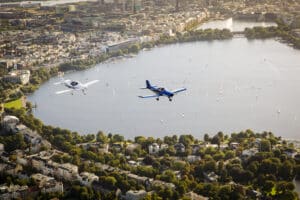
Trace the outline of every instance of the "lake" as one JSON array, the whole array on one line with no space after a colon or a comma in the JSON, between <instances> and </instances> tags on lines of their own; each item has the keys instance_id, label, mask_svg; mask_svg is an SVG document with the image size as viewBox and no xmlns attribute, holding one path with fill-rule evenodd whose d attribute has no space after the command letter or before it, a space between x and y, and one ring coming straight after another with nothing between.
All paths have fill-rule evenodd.
<instances>
[{"instance_id":1,"label":"lake","mask_svg":"<svg viewBox=\"0 0 300 200\"><path fill-rule=\"evenodd\" d=\"M128 138L133 138L137 135L160 137L173 134L191 134L202 139L205 133L214 134L220 131L227 133L238 132L249 128L258 132L265 131L271 131L286 138L300 139L298 132L300 128L300 100L300 51L272 39L268 40L257 40L249 41L245 38L236 38L225 41L201 42L177 44L154 48L150 51L141 51L136 57L100 64L86 71L76 72L65 74L65 78L85 82L95 79L101 80L87 90L87 96L78 91L73 95L69 94L55 95L56 91L66 89L61 85L54 85L60 78L54 78L44 84L33 94L28 96L28 100L38 105L33 114L47 124L70 129L83 133L95 133L100 130L108 133L121 134ZM154 99L141 99L136 96L152 94L151 91L138 89L144 87L146 78L153 84L173 89L185 86L188 90L174 97L173 102L169 102L167 98L161 98L159 102Z\"/></svg>"}]
</instances>

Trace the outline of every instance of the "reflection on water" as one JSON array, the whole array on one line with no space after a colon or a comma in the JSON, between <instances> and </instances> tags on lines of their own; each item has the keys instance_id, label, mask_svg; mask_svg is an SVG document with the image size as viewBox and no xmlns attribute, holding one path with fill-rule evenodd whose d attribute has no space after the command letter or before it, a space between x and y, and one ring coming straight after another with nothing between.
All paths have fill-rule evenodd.
<instances>
[{"instance_id":1,"label":"reflection on water","mask_svg":"<svg viewBox=\"0 0 300 200\"><path fill-rule=\"evenodd\" d=\"M270 26L277 26L276 23L272 22L258 22L252 21L254 22L238 20L234 20L231 18L228 19L224 20L219 20L208 22L204 24L200 25L198 29L209 29L207 28L216 29L224 29L224 28L228 29L232 31L243 31L246 27L251 28L257 26L261 26L265 27Z\"/></svg>"},{"instance_id":2,"label":"reflection on water","mask_svg":"<svg viewBox=\"0 0 300 200\"><path fill-rule=\"evenodd\" d=\"M62 86L52 85L60 79L55 78L42 85L39 90L27 98L38 106L33 114L47 124L55 125L78 131L82 133L95 133L99 130L122 134L129 139L137 135L160 137L172 134L192 134L202 139L204 133L214 134L220 130L226 133L236 132L250 128L256 131L269 130L286 138L294 138L299 139L300 124L298 120L300 116L300 75L300 51L296 50L274 40L257 40L249 41L244 38L236 38L231 40L208 42L201 42L170 45L141 52L135 57L111 63L104 63L85 71L66 74L65 78L85 82L96 79L101 80L89 88L86 96L81 93L59 95L55 95L56 91L66 89ZM144 87L146 78L150 80L153 84L171 89L187 86L188 90L174 97L173 102L169 102L167 98L161 98L158 102L154 99L139 99L137 95L148 95L153 93L138 88Z\"/></svg>"}]
</instances>

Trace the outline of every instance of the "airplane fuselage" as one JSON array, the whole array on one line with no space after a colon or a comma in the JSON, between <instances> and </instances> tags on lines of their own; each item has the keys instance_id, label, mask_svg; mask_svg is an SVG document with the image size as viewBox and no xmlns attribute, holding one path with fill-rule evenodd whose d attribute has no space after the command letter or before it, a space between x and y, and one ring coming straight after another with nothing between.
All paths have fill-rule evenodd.
<instances>
[{"instance_id":1,"label":"airplane fuselage","mask_svg":"<svg viewBox=\"0 0 300 200\"><path fill-rule=\"evenodd\" d=\"M172 100L172 98L174 95L175 94L169 91L164 88L158 88L151 86L147 89L149 89L157 95L158 95L158 98L157 96L156 100L159 100L159 96L160 96L164 96L168 97L171 102Z\"/></svg>"},{"instance_id":2,"label":"airplane fuselage","mask_svg":"<svg viewBox=\"0 0 300 200\"><path fill-rule=\"evenodd\" d=\"M65 80L64 83L65 86L71 89L78 90L83 90L87 88L81 83L77 81L67 80Z\"/></svg>"},{"instance_id":3,"label":"airplane fuselage","mask_svg":"<svg viewBox=\"0 0 300 200\"><path fill-rule=\"evenodd\" d=\"M146 87L140 89L148 89L152 91L156 95L140 96L138 97L143 98L156 98L157 102L158 101L160 96L164 96L168 97L169 101L172 101L173 96L178 93L186 90L186 88L182 88L172 91L166 90L165 88L161 87L154 86L150 84L149 80L146 80Z\"/></svg>"}]
</instances>

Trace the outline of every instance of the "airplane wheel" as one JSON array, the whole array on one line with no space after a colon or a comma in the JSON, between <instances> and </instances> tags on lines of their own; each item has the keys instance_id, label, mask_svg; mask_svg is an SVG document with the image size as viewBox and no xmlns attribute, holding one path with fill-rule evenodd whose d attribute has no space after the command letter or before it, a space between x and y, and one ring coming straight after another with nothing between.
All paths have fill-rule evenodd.
<instances>
[{"instance_id":1,"label":"airplane wheel","mask_svg":"<svg viewBox=\"0 0 300 200\"><path fill-rule=\"evenodd\" d=\"M170 101L172 101L171 97L169 100Z\"/></svg>"},{"instance_id":2,"label":"airplane wheel","mask_svg":"<svg viewBox=\"0 0 300 200\"><path fill-rule=\"evenodd\" d=\"M159 98L156 98L157 101L159 101Z\"/></svg>"}]
</instances>

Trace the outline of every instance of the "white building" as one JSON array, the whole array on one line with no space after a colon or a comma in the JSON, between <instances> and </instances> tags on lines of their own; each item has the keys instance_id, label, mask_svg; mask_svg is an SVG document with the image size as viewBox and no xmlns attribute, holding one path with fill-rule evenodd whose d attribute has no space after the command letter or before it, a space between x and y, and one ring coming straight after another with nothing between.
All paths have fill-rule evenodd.
<instances>
[{"instance_id":1,"label":"white building","mask_svg":"<svg viewBox=\"0 0 300 200\"><path fill-rule=\"evenodd\" d=\"M140 200L144 198L147 194L148 193L144 190L131 190L127 191L125 196L124 199L127 200Z\"/></svg>"},{"instance_id":2,"label":"white building","mask_svg":"<svg viewBox=\"0 0 300 200\"><path fill-rule=\"evenodd\" d=\"M9 74L3 77L3 80L9 82L14 83L27 84L29 81L30 75L30 71L28 70L16 70L9 72Z\"/></svg>"},{"instance_id":3,"label":"white building","mask_svg":"<svg viewBox=\"0 0 300 200\"><path fill-rule=\"evenodd\" d=\"M55 176L60 177L58 178L64 179L69 181L73 181L74 179L78 177L78 167L75 165L69 163L66 163L58 165L57 169L54 172Z\"/></svg>"},{"instance_id":4,"label":"white building","mask_svg":"<svg viewBox=\"0 0 300 200\"><path fill-rule=\"evenodd\" d=\"M62 193L63 191L63 184L62 182L58 182L52 177L46 176L42 174L36 173L38 174L33 174L31 177L37 184L39 188L40 188L42 193L52 193L57 192Z\"/></svg>"},{"instance_id":5,"label":"white building","mask_svg":"<svg viewBox=\"0 0 300 200\"><path fill-rule=\"evenodd\" d=\"M19 199L23 199L25 198L28 191L28 186L10 185L11 186L1 185L0 188L0 199L2 200Z\"/></svg>"},{"instance_id":6,"label":"white building","mask_svg":"<svg viewBox=\"0 0 300 200\"><path fill-rule=\"evenodd\" d=\"M158 144L156 143L154 143L148 146L149 154L157 154L159 152L160 148Z\"/></svg>"},{"instance_id":7,"label":"white building","mask_svg":"<svg viewBox=\"0 0 300 200\"><path fill-rule=\"evenodd\" d=\"M19 122L19 119L17 117L9 115L8 115L4 116L4 117L1 122L2 128L8 132L13 132L15 130L16 126Z\"/></svg>"},{"instance_id":8,"label":"white building","mask_svg":"<svg viewBox=\"0 0 300 200\"><path fill-rule=\"evenodd\" d=\"M258 153L258 149L256 148L252 148L250 149L246 149L242 151L242 156L246 156L250 157L256 155L254 154Z\"/></svg>"},{"instance_id":9,"label":"white building","mask_svg":"<svg viewBox=\"0 0 300 200\"><path fill-rule=\"evenodd\" d=\"M86 172L82 172L79 177L79 180L82 185L87 186L91 186L94 181L99 181L99 177L92 173Z\"/></svg>"}]
</instances>

